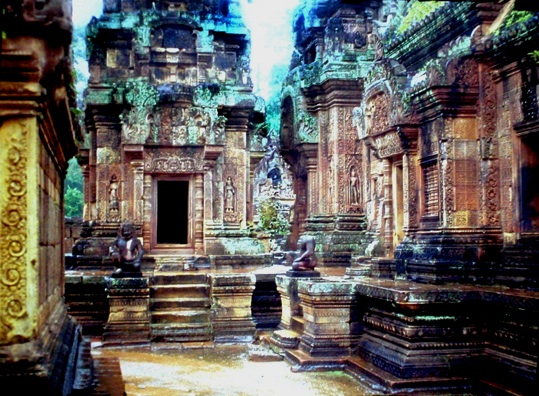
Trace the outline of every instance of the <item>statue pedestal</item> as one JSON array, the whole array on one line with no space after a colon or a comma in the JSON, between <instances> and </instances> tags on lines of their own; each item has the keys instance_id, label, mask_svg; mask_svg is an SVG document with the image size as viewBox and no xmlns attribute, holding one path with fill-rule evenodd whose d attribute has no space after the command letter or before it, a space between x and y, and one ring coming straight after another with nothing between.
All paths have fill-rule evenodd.
<instances>
[{"instance_id":1,"label":"statue pedestal","mask_svg":"<svg viewBox=\"0 0 539 396\"><path fill-rule=\"evenodd\" d=\"M320 277L320 272L319 272L315 270L289 270L285 273L287 277L296 278L316 278Z\"/></svg>"},{"instance_id":2,"label":"statue pedestal","mask_svg":"<svg viewBox=\"0 0 539 396\"><path fill-rule=\"evenodd\" d=\"M213 318L212 316L214 339L217 342L251 342L254 338L256 327L253 319L251 307L253 292L255 288L256 278L254 274L243 274L223 275L217 274L212 276L212 306Z\"/></svg>"},{"instance_id":3,"label":"statue pedestal","mask_svg":"<svg viewBox=\"0 0 539 396\"><path fill-rule=\"evenodd\" d=\"M107 278L107 288L110 311L107 323L104 330L103 338L104 344L142 344L149 343L150 337L150 320L149 303L150 299L149 282L148 278L142 277L134 278Z\"/></svg>"},{"instance_id":4,"label":"statue pedestal","mask_svg":"<svg viewBox=\"0 0 539 396\"><path fill-rule=\"evenodd\" d=\"M276 279L277 290L281 297L282 312L279 327L285 330L294 330L292 324L292 317L300 317L302 314L299 297L298 296L297 281L310 278L320 278L320 272L316 271L294 270L288 270L285 274L285 276L277 274Z\"/></svg>"},{"instance_id":5,"label":"statue pedestal","mask_svg":"<svg viewBox=\"0 0 539 396\"><path fill-rule=\"evenodd\" d=\"M345 281L332 281L320 277L317 271L312 272L317 272L318 277L309 277L305 276L293 277L280 275L276 276L277 288L281 296L282 306L282 312L281 321L279 326L281 330L275 332L272 341L275 345L287 350L287 356L300 365L302 360L311 362L316 358L327 358L331 359L350 355L353 343L357 343L358 331L357 318L354 317L355 291L355 283ZM308 271L288 271L295 273L299 272L304 273Z\"/></svg>"}]
</instances>

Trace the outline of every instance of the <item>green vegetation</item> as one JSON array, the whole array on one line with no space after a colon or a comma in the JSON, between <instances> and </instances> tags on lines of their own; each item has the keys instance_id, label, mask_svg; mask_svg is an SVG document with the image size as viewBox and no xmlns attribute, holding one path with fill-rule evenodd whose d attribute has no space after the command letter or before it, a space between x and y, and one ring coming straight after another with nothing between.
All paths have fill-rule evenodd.
<instances>
[{"instance_id":1,"label":"green vegetation","mask_svg":"<svg viewBox=\"0 0 539 396\"><path fill-rule=\"evenodd\" d=\"M262 201L258 209L259 221L257 225L256 230L262 231L272 236L277 235L286 235L289 231L290 227L290 223L289 221L280 210L280 205L278 201L269 197L268 199Z\"/></svg>"},{"instance_id":2,"label":"green vegetation","mask_svg":"<svg viewBox=\"0 0 539 396\"><path fill-rule=\"evenodd\" d=\"M494 35L498 35L504 30L513 25L518 24L525 22L534 16L534 13L529 11L524 11L512 10L507 16L503 22L493 33Z\"/></svg>"},{"instance_id":3,"label":"green vegetation","mask_svg":"<svg viewBox=\"0 0 539 396\"><path fill-rule=\"evenodd\" d=\"M278 64L273 67L271 74L271 78L270 85L271 95L267 102L266 109L266 125L272 140L276 140L280 129L281 116L280 101L280 96L282 84L286 77L288 72L288 65L280 65Z\"/></svg>"},{"instance_id":4,"label":"green vegetation","mask_svg":"<svg viewBox=\"0 0 539 396\"><path fill-rule=\"evenodd\" d=\"M429 15L437 9L445 5L448 2L442 1L424 1L412 0L409 4L407 10L402 18L401 17L400 23L396 29L397 34L402 34L408 30L413 24L419 22Z\"/></svg>"},{"instance_id":5,"label":"green vegetation","mask_svg":"<svg viewBox=\"0 0 539 396\"><path fill-rule=\"evenodd\" d=\"M69 162L67 173L64 185L64 201L65 217L81 217L84 203L83 188L83 180L82 171L76 159L72 158Z\"/></svg>"}]
</instances>

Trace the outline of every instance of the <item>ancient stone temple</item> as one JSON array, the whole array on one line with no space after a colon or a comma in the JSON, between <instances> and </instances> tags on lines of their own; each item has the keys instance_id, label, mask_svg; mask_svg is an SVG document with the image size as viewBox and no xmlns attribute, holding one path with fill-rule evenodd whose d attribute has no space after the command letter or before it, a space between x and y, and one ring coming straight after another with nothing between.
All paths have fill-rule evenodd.
<instances>
[{"instance_id":1,"label":"ancient stone temple","mask_svg":"<svg viewBox=\"0 0 539 396\"><path fill-rule=\"evenodd\" d=\"M3 1L0 7L0 28L2 32L0 51L0 379L3 393L66 395L89 384L80 381L77 369L79 363L88 357L84 352L90 346L81 339L81 326L69 315L64 299L63 202L63 181L67 167L67 160L76 153L76 136L82 137L70 109L76 107L72 81L70 46L72 30L70 1Z\"/></svg>"},{"instance_id":2,"label":"ancient stone temple","mask_svg":"<svg viewBox=\"0 0 539 396\"><path fill-rule=\"evenodd\" d=\"M126 220L135 223L148 256L187 255L206 256L210 254L259 253L264 249L256 239L249 238L247 223L253 220L252 205L253 196L252 183L255 168L266 150L261 145L262 137L256 128L264 119L264 102L253 94L249 65L250 44L248 32L241 17L238 1L104 1L103 16L92 20L87 30L90 77L85 97L85 107L87 136L79 158L85 177L85 198L84 219L95 223L94 236L114 236L119 225Z\"/></svg>"},{"instance_id":3,"label":"ancient stone temple","mask_svg":"<svg viewBox=\"0 0 539 396\"><path fill-rule=\"evenodd\" d=\"M343 367L362 378L371 378L390 393L404 390L461 392L499 386L526 394L537 388L538 287L536 205L537 113L539 22L538 7L527 2L306 1L295 17L296 52L282 92L282 152L294 171L296 234L317 234L322 258L328 265L345 257L350 266L344 279L299 280L296 287L301 310L280 325L287 332L276 335L275 342L286 349L289 359L302 367ZM279 292L287 299L287 293L278 277Z\"/></svg>"}]
</instances>

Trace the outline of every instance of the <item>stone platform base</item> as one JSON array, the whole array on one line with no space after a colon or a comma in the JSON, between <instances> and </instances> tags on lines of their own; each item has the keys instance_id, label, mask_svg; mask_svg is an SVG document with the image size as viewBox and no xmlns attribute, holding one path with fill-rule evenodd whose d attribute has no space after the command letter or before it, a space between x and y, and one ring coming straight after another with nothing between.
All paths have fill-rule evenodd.
<instances>
[{"instance_id":1,"label":"stone platform base","mask_svg":"<svg viewBox=\"0 0 539 396\"><path fill-rule=\"evenodd\" d=\"M389 373L358 357L354 356L346 359L345 371L355 377L363 383L375 388L379 385L385 390L384 394L407 394L422 395L445 394L464 394L469 392L473 389L470 381L464 378L455 377L447 378L433 377L411 378L405 379L397 377Z\"/></svg>"},{"instance_id":2,"label":"stone platform base","mask_svg":"<svg viewBox=\"0 0 539 396\"><path fill-rule=\"evenodd\" d=\"M318 278L321 276L319 271L313 270L288 270L285 275L294 278Z\"/></svg>"}]
</instances>

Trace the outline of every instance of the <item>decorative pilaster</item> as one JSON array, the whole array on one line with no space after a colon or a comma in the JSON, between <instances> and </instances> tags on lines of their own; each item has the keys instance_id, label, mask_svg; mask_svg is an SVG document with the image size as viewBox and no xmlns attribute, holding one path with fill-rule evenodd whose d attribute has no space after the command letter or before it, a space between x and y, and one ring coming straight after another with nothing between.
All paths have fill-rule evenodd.
<instances>
[{"instance_id":1,"label":"decorative pilaster","mask_svg":"<svg viewBox=\"0 0 539 396\"><path fill-rule=\"evenodd\" d=\"M133 170L133 184L134 182L133 191L133 214L134 222L138 224L142 223L143 218L144 202L143 198L144 192L144 174L143 161L138 160L131 163Z\"/></svg>"},{"instance_id":2,"label":"decorative pilaster","mask_svg":"<svg viewBox=\"0 0 539 396\"><path fill-rule=\"evenodd\" d=\"M319 203L318 194L320 193L319 188L318 176L317 167L317 162L318 162L316 158L308 158L306 161L306 166L308 175L307 178L307 197L308 201L307 208L307 213L317 213L319 210Z\"/></svg>"},{"instance_id":3,"label":"decorative pilaster","mask_svg":"<svg viewBox=\"0 0 539 396\"><path fill-rule=\"evenodd\" d=\"M39 295L28 293L32 290L39 290L38 279L38 242L31 230L38 226L37 202L28 193L36 190L37 185L35 178L37 174L36 142L37 134L35 121L31 119L15 119L0 123L0 146L5 148L0 151L0 185L6 186L0 197L0 264L1 268L0 281L1 313L0 320L0 345L10 344L17 339L31 339L36 319Z\"/></svg>"},{"instance_id":4,"label":"decorative pilaster","mask_svg":"<svg viewBox=\"0 0 539 396\"><path fill-rule=\"evenodd\" d=\"M196 254L204 254L204 239L203 241L204 233L204 178L202 173L196 173L195 176L195 209L194 232L194 246Z\"/></svg>"},{"instance_id":5,"label":"decorative pilaster","mask_svg":"<svg viewBox=\"0 0 539 396\"><path fill-rule=\"evenodd\" d=\"M387 253L393 250L393 234L395 225L394 218L396 214L393 209L393 203L392 194L393 190L399 187L392 184L392 179L391 175L392 171L391 163L388 159L384 159L382 164L383 174L383 201L382 205L383 209L381 230L384 238L384 249Z\"/></svg>"}]
</instances>

